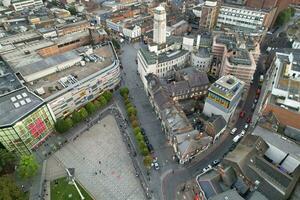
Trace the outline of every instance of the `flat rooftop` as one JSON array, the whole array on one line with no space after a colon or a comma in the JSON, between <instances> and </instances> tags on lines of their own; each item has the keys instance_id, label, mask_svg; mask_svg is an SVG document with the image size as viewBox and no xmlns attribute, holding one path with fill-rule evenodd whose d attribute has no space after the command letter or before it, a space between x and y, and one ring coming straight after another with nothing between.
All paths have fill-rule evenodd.
<instances>
[{"instance_id":1,"label":"flat rooftop","mask_svg":"<svg viewBox=\"0 0 300 200\"><path fill-rule=\"evenodd\" d=\"M10 125L27 114L33 110L37 107L43 104L43 101L34 94L30 92L24 87L11 92L6 94L0 97L0 127Z\"/></svg>"},{"instance_id":2,"label":"flat rooftop","mask_svg":"<svg viewBox=\"0 0 300 200\"><path fill-rule=\"evenodd\" d=\"M0 60L0 97L5 94L15 90L22 87L22 85L19 81L17 77L15 75L13 71L9 68L4 61Z\"/></svg>"},{"instance_id":3,"label":"flat rooftop","mask_svg":"<svg viewBox=\"0 0 300 200\"><path fill-rule=\"evenodd\" d=\"M214 83L213 83L209 89L212 92L224 97L225 98L230 100L242 89L244 84L242 81L231 75L226 75L228 76L224 76L219 79Z\"/></svg>"},{"instance_id":4,"label":"flat rooftop","mask_svg":"<svg viewBox=\"0 0 300 200\"><path fill-rule=\"evenodd\" d=\"M110 45L106 45L99 48L93 50L93 55L95 55L103 58L103 61L91 62L86 62L85 66L78 65L74 65L62 71L57 72L44 77L40 79L34 81L33 84L26 84L31 90L36 92L40 91L39 95L43 98L46 98L65 88L66 86L71 85L99 71L112 64L116 59L112 48ZM66 53L76 54L75 50L71 51ZM61 82L65 83L64 87Z\"/></svg>"}]
</instances>

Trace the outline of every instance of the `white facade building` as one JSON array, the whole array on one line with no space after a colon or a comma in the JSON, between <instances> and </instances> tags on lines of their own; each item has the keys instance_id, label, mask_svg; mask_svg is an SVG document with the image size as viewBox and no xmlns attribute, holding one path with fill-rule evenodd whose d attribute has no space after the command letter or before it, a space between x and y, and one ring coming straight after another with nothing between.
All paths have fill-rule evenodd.
<instances>
[{"instance_id":1,"label":"white facade building","mask_svg":"<svg viewBox=\"0 0 300 200\"><path fill-rule=\"evenodd\" d=\"M153 38L153 42L158 44L162 44L166 42L166 13L165 8L161 5L156 8L155 7L154 14L154 23Z\"/></svg>"},{"instance_id":2,"label":"white facade building","mask_svg":"<svg viewBox=\"0 0 300 200\"><path fill-rule=\"evenodd\" d=\"M131 39L137 38L141 36L141 27L136 25L135 26L129 27L123 27L123 32L124 36L125 36Z\"/></svg>"},{"instance_id":3,"label":"white facade building","mask_svg":"<svg viewBox=\"0 0 300 200\"><path fill-rule=\"evenodd\" d=\"M205 71L207 72L209 71L212 60L213 55L209 53L208 48L198 48L200 49L193 52L192 51L191 58L191 62L192 66L196 68L201 71Z\"/></svg>"},{"instance_id":4,"label":"white facade building","mask_svg":"<svg viewBox=\"0 0 300 200\"><path fill-rule=\"evenodd\" d=\"M254 30L259 30L263 29L264 20L265 16L267 13L260 10L249 9L244 7L232 6L222 5L220 9L217 21L217 27L220 28L223 26L225 27L227 26L232 27L232 26L240 28L244 28Z\"/></svg>"},{"instance_id":5,"label":"white facade building","mask_svg":"<svg viewBox=\"0 0 300 200\"><path fill-rule=\"evenodd\" d=\"M37 8L43 6L43 1L41 0L13 0L11 3L15 11L20 11L26 8L31 7Z\"/></svg>"}]
</instances>

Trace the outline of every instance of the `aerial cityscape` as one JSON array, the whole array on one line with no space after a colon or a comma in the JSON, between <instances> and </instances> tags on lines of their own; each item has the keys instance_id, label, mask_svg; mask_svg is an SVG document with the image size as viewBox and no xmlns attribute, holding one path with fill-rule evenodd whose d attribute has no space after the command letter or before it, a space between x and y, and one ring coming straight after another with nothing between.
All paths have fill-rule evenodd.
<instances>
[{"instance_id":1,"label":"aerial cityscape","mask_svg":"<svg viewBox=\"0 0 300 200\"><path fill-rule=\"evenodd\" d=\"M300 0L43 0L2 0L0 6L0 200L230 200L300 200Z\"/></svg>"}]
</instances>

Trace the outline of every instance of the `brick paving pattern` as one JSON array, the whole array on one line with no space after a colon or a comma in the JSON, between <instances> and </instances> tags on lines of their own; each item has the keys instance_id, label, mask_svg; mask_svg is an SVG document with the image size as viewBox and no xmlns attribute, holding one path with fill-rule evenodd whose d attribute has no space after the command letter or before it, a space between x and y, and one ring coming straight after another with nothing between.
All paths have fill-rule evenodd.
<instances>
[{"instance_id":1,"label":"brick paving pattern","mask_svg":"<svg viewBox=\"0 0 300 200\"><path fill-rule=\"evenodd\" d=\"M145 199L142 189L138 180L135 176L135 172L127 150L121 136L115 120L113 116L109 115L80 136L74 141L67 144L60 150L55 153L55 157L63 163L67 168L75 168L75 177L92 195L95 199L108 200L141 200Z\"/></svg>"}]
</instances>

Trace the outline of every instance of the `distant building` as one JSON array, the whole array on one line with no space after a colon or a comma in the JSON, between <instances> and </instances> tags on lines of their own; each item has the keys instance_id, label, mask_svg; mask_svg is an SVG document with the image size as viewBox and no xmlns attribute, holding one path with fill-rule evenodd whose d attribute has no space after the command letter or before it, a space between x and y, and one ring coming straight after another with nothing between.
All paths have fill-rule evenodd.
<instances>
[{"instance_id":1,"label":"distant building","mask_svg":"<svg viewBox=\"0 0 300 200\"><path fill-rule=\"evenodd\" d=\"M210 117L213 115L222 115L227 122L229 121L236 108L238 104L241 99L244 87L244 83L240 80L233 76L229 75L222 77L216 81L216 82L211 85L208 91L208 97L206 98L204 107L203 112L206 115Z\"/></svg>"},{"instance_id":2,"label":"distant building","mask_svg":"<svg viewBox=\"0 0 300 200\"><path fill-rule=\"evenodd\" d=\"M212 115L209 119L205 125L205 130L207 134L214 138L214 141L220 137L220 136L225 130L227 126L227 123L223 117L224 116L218 115Z\"/></svg>"},{"instance_id":3,"label":"distant building","mask_svg":"<svg viewBox=\"0 0 300 200\"><path fill-rule=\"evenodd\" d=\"M278 154L278 151L274 151L273 147L269 146L264 139L258 136L250 135L246 135L237 146L234 150L228 153L225 157L223 161L224 165L228 165L234 168L237 177L242 177L245 182L247 182L250 187L254 188L260 192L267 197L267 199L277 200L288 199L300 177L300 167L299 163L296 165L289 163L288 159L292 159L286 156L278 163L272 159L271 151ZM259 132L258 135L262 135Z\"/></svg>"},{"instance_id":4,"label":"distant building","mask_svg":"<svg viewBox=\"0 0 300 200\"><path fill-rule=\"evenodd\" d=\"M296 129L300 129L299 121L300 119L300 63L299 57L300 53L298 49L287 49L282 51L282 53L276 53L272 63L266 75L265 80L266 91L261 95L262 103L261 107L258 108L263 115L267 115L270 113L276 117L281 126L291 127Z\"/></svg>"},{"instance_id":5,"label":"distant building","mask_svg":"<svg viewBox=\"0 0 300 200\"><path fill-rule=\"evenodd\" d=\"M200 47L199 49L192 52L191 55L191 65L193 66L197 69L201 71L209 72L208 71L210 70L210 66L212 61L212 54L211 54L209 49L204 47Z\"/></svg>"},{"instance_id":6,"label":"distant building","mask_svg":"<svg viewBox=\"0 0 300 200\"><path fill-rule=\"evenodd\" d=\"M125 37L129 38L129 40L131 40L141 37L141 28L142 27L138 26L134 25L136 26L131 26L123 27L123 33Z\"/></svg>"},{"instance_id":7,"label":"distant building","mask_svg":"<svg viewBox=\"0 0 300 200\"><path fill-rule=\"evenodd\" d=\"M214 0L207 0L201 7L201 14L200 18L199 25L200 28L204 28L210 30L214 29L217 23L217 20L219 9L218 1Z\"/></svg>"},{"instance_id":8,"label":"distant building","mask_svg":"<svg viewBox=\"0 0 300 200\"><path fill-rule=\"evenodd\" d=\"M13 7L15 11L20 11L26 8L37 8L43 6L44 6L43 1L41 0L12 0L11 3L11 4Z\"/></svg>"},{"instance_id":9,"label":"distant building","mask_svg":"<svg viewBox=\"0 0 300 200\"><path fill-rule=\"evenodd\" d=\"M0 63L0 74L2 73L0 80L0 141L8 151L14 152L18 155L24 155L29 154L45 140L54 130L54 124L55 118L51 110L45 102L39 97L30 91L19 82L17 78L7 65L2 60Z\"/></svg>"}]
</instances>

